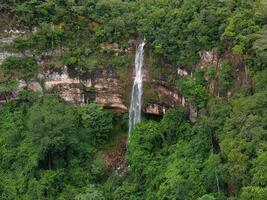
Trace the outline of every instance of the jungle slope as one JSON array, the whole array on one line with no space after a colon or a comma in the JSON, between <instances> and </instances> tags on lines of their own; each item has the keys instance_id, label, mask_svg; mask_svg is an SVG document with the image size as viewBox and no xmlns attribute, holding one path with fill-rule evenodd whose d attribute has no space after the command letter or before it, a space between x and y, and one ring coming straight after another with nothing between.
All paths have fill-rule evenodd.
<instances>
[{"instance_id":1,"label":"jungle slope","mask_svg":"<svg viewBox=\"0 0 267 200\"><path fill-rule=\"evenodd\" d=\"M187 0L181 1L173 0L163 1L159 0L131 1L112 0L64 1L46 0L48 1L23 1L1 2L1 52L9 52L13 55L4 59L0 68L0 92L5 102L0 115L0 199L155 199L208 200L219 199L262 200L267 199L267 156L266 151L267 97L267 71L266 67L267 53L266 23L267 19L267 0L252 1L232 0L221 1L217 0ZM122 90L127 105L130 90L134 47L142 38L146 38L146 62L150 79L162 81L169 86L173 87L199 112L195 123L189 122L187 110L179 106L173 109L169 109L160 121L144 120L134 130L126 154L124 166L128 171L121 173L105 165L105 151L114 152L117 147L114 135L124 138L127 130L127 115L112 113L93 103L80 107L76 107L44 89L44 81L37 75L48 71L63 71L65 65L81 77L108 66L115 70L119 79L125 83ZM20 79L28 83L34 80L41 86L42 92L19 91L15 99L9 99L9 94L15 92ZM154 97L149 80L144 89L144 101L152 103L165 97ZM22 30L13 38L7 41L11 30ZM86 88L89 95L96 92L90 88Z\"/></svg>"}]
</instances>

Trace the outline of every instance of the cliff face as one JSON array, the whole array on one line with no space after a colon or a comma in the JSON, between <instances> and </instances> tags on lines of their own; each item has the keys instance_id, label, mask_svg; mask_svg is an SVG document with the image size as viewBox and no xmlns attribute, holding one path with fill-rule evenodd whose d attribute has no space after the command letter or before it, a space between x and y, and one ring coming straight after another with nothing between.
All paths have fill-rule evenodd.
<instances>
[{"instance_id":1,"label":"cliff face","mask_svg":"<svg viewBox=\"0 0 267 200\"><path fill-rule=\"evenodd\" d=\"M107 108L117 112L127 112L129 102L125 102L123 92L125 92L123 81L119 79L114 69L110 68L94 70L90 73L80 76L74 73L66 67L61 71L56 72L48 71L38 75L38 81L34 80L27 83L23 80L19 81L19 85L16 91L24 89L31 91L42 93L43 92L56 93L66 100L76 105L83 105L91 102L95 102ZM143 112L148 114L163 115L168 108L177 106L178 105L186 106L185 99L180 94L177 88L173 87L162 81L154 81L150 83L153 90L158 96L164 96L163 100L155 101L152 103L146 103L143 107ZM7 97L10 100L16 97L18 92L14 92ZM130 95L132 91L127 91L128 95ZM3 98L2 102L6 100ZM43 84L39 83L43 82Z\"/></svg>"},{"instance_id":2,"label":"cliff face","mask_svg":"<svg viewBox=\"0 0 267 200\"><path fill-rule=\"evenodd\" d=\"M0 95L0 103L15 98L19 90L25 89L31 91L42 93L42 92L57 93L64 99L76 105L83 105L91 102L95 102L107 108L116 112L128 112L129 98L125 99L125 95L131 95L131 87L129 87L126 92L124 83L125 82L118 77L115 69L111 67L108 67L104 69L96 69L89 73L81 75L74 71L65 67L59 71L46 71L41 74L34 80L30 81L27 83L22 80L19 81L19 85L16 90L9 94L7 98ZM171 85L163 80L153 80L149 79L149 72L145 70L145 76L144 78L145 84L149 85L149 91L144 91L144 96L153 97L148 101L144 101L143 106L143 112L147 114L159 115L163 115L168 108L173 108L179 105L188 109L189 119L193 122L195 122L197 115L197 110L191 106L191 104L184 99L175 85ZM212 50L213 51L203 51L201 54L201 61L198 67L203 68L213 65L215 68L219 68L221 64L216 52ZM248 79L241 66L235 69L237 80L241 80L240 85ZM178 68L176 72L177 77L192 76L192 73L182 69ZM216 94L216 83L212 82L208 85L210 92ZM150 94L151 91L153 95Z\"/></svg>"},{"instance_id":3,"label":"cliff face","mask_svg":"<svg viewBox=\"0 0 267 200\"><path fill-rule=\"evenodd\" d=\"M250 88L252 84L252 80L246 73L246 69L244 65L244 60L242 59L244 58L239 55L234 54L231 52L227 52L223 55L222 56L218 56L217 52L213 49L209 51L202 51L200 54L200 62L197 68L202 68L200 69L209 68L207 67L213 68L215 72L222 70L223 64L224 61L228 61L231 66L233 74L234 81L232 87L228 89L227 94L229 96L231 96L236 88ZM208 88L211 93L217 96L220 96L218 80L205 77L208 82L209 80L209 83Z\"/></svg>"},{"instance_id":4,"label":"cliff face","mask_svg":"<svg viewBox=\"0 0 267 200\"><path fill-rule=\"evenodd\" d=\"M83 105L91 102L95 102L107 108L117 112L128 112L129 102L131 91L131 85L125 86L125 82L130 83L133 81L129 80L123 80L123 78L119 78L115 69L111 67L107 67L103 69L96 69L89 73L81 75L72 70L65 67L58 71L45 71L38 75L37 78L33 79L26 84L26 82L22 80L19 81L19 85L14 91L9 94L4 96L0 94L0 103L15 98L20 90L24 89L42 93L42 92L57 93L64 99L77 105ZM197 110L190 105L180 93L177 87L166 82L159 78L150 79L149 74L149 70L145 65L144 74L144 84L147 85L147 89L144 89L144 93L143 112L148 114L163 115L168 108L173 108L179 105L187 108L189 112L189 117L192 122L194 122L197 115ZM201 59L198 67L201 68L212 66L218 70L221 66L221 62L215 50L203 51L199 54ZM245 74L245 70L242 66L242 59L229 54L224 56L226 58L230 60L235 66L236 79L242 85L250 81ZM8 36L0 39L0 43L7 45L11 43L13 39L21 35L25 34L25 31L13 30L5 30ZM192 76L192 72L187 71L178 67L174 72L177 77ZM22 54L3 51L0 54L0 63L7 57L11 55L16 56L23 56ZM217 95L216 81L211 81L208 87L213 94ZM110 46L116 53L119 49L118 44L115 44ZM40 55L37 60L41 64L46 62ZM145 99L149 97L149 101Z\"/></svg>"},{"instance_id":5,"label":"cliff face","mask_svg":"<svg viewBox=\"0 0 267 200\"><path fill-rule=\"evenodd\" d=\"M92 72L82 76L75 75L65 66L62 72L46 72L45 76L44 87L47 92L53 92L58 94L64 99L77 105L82 105L91 102L96 102L101 105L107 108L114 110L118 112L127 112L127 108L124 103L122 99L122 83L117 77L115 70L111 69L97 69Z\"/></svg>"},{"instance_id":6,"label":"cliff face","mask_svg":"<svg viewBox=\"0 0 267 200\"><path fill-rule=\"evenodd\" d=\"M96 69L89 73L81 75L72 70L65 67L60 70L56 71L47 70L42 72L36 77L26 83L24 80L19 80L19 85L15 90L7 95L0 94L0 104L11 99L15 99L19 91L24 89L27 90L42 93L42 92L55 93L59 94L62 98L76 105L82 105L91 102L95 102L107 108L117 112L127 112L128 110L131 93L131 88L132 80L122 80L125 79L134 79L133 75L128 74L127 77L119 78L115 69L111 67L107 67L103 69ZM143 108L143 112L148 114L163 115L168 108L177 106L178 105L186 106L185 99L182 98L177 88L169 85L165 82L157 80L151 80L149 77L149 72L145 68L144 73L144 80L154 94L152 101L144 102ZM10 29L4 29L4 37L0 36L0 43L4 46L9 46L14 39L20 36L25 36L28 32L24 30ZM3 49L0 53L0 64L7 56L24 56L24 54L11 52ZM43 65L53 57L49 52L45 52L44 54L37 57L37 60L40 65ZM134 47L138 41L130 40L129 45L125 50L126 54L134 54ZM104 45L103 48L108 48L118 53L121 50L117 43ZM144 92L144 96L152 96L148 93ZM27 55L31 55L31 52L26 52ZM36 28L32 31L35 32Z\"/></svg>"},{"instance_id":7,"label":"cliff face","mask_svg":"<svg viewBox=\"0 0 267 200\"><path fill-rule=\"evenodd\" d=\"M177 106L178 105L185 107L187 107L187 104L185 100L182 96L177 88L173 85L171 85L164 81L160 80L152 80L152 82L147 83L151 85L151 90L156 94L156 98L147 103L145 103L144 108L144 112L150 114L163 115L166 111L169 108L173 108Z\"/></svg>"},{"instance_id":8,"label":"cliff face","mask_svg":"<svg viewBox=\"0 0 267 200\"><path fill-rule=\"evenodd\" d=\"M45 79L44 84L44 89L48 92L53 92L58 94L64 99L78 105L82 105L91 102L96 102L101 105L109 109L113 110L117 112L127 112L129 102L125 102L123 97L124 88L123 81L119 79L117 75L115 70L111 68L101 69L94 70L94 71L83 76L73 75L72 72L65 67L62 72L46 72L44 76ZM165 95L165 99L159 102L151 103L144 105L143 110L145 113L159 115L163 115L168 108L177 106L178 104L186 106L185 99L181 97L178 90L167 85L168 84L163 82L157 81L153 81L151 84L154 91L159 95ZM30 88L35 91L38 91L40 87L35 84L37 86ZM127 91L128 95L130 95L132 91Z\"/></svg>"}]
</instances>

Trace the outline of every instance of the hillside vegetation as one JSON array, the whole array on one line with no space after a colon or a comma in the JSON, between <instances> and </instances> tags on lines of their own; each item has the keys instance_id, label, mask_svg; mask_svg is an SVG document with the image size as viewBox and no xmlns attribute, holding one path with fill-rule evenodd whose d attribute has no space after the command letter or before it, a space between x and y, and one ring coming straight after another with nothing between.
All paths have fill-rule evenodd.
<instances>
[{"instance_id":1,"label":"hillside vegetation","mask_svg":"<svg viewBox=\"0 0 267 200\"><path fill-rule=\"evenodd\" d=\"M0 43L0 52L13 52L12 56L5 58L0 66L0 96L4 103L0 112L0 200L105 200L267 200L267 0L89 0L0 0L0 39L9 37L8 30L21 30L25 33L17 35L10 43ZM135 127L132 133L125 157L128 173L122 174L107 167L104 157L104 151L112 149L112 140L115 135L127 135L127 115L111 112L94 103L78 107L66 102L55 94L20 91L16 99L11 100L9 96L18 85L19 80L23 79L27 82L36 77L44 70L61 70L65 65L81 74L109 66L114 67L123 81L132 72L134 45L145 38L146 42L145 51L145 60L149 63L151 76L161 76L168 83L176 86L188 102L199 111L196 123L189 122L186 108L179 107L168 110L161 120L157 121L147 118ZM200 54L204 51L213 51L219 59L218 63L201 66ZM177 68L192 72L192 76L177 77Z\"/></svg>"}]
</instances>

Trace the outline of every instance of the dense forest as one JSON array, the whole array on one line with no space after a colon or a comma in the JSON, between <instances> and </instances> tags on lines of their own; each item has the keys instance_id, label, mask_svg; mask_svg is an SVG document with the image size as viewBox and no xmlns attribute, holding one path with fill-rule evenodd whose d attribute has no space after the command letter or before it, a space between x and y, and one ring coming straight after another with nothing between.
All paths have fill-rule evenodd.
<instances>
[{"instance_id":1,"label":"dense forest","mask_svg":"<svg viewBox=\"0 0 267 200\"><path fill-rule=\"evenodd\" d=\"M0 200L7 200L129 200L267 200L267 194L267 0L20 0L0 0L0 53L1 52L13 52L0 63L0 96L2 100L0 108ZM149 66L150 79L159 77L179 89L181 95L197 110L198 115L195 121L189 121L187 107L178 106L168 109L162 117L143 116L142 122L136 125L131 134L124 157L125 172L121 173L105 164L105 153L117 147L114 138L118 137L127 138L128 122L128 114L111 111L94 102L78 106L64 100L58 94L48 92L44 90L40 93L21 89L15 98L8 98L14 93L21 79L29 82L36 78L42 87L45 81L39 75L46 70L61 70L66 66L82 77L96 69L112 66L117 70L119 78L126 82L130 80L128 75L132 73L135 48L127 54L128 47L145 38L145 62ZM201 51L212 51L218 56L217 66L210 64L205 67L200 67ZM8 30L20 30L24 33L14 37L10 43L1 42L8 36ZM190 76L176 77L177 68L190 72ZM148 89L144 89L144 102L153 96ZM87 88L88 93L94 92L93 89ZM130 97L130 90L124 95Z\"/></svg>"}]
</instances>

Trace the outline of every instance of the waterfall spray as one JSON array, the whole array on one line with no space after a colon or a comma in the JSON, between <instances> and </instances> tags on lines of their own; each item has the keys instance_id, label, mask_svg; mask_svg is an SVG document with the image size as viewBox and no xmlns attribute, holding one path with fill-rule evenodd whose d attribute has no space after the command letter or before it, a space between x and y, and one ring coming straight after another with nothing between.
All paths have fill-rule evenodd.
<instances>
[{"instance_id":1,"label":"waterfall spray","mask_svg":"<svg viewBox=\"0 0 267 200\"><path fill-rule=\"evenodd\" d=\"M143 85L142 69L144 61L144 48L145 42L143 41L142 43L138 45L135 56L135 77L134 82L132 88L131 99L131 103L129 113L129 130L128 132L130 137L131 132L134 127L134 125L140 122L141 120L141 112Z\"/></svg>"}]
</instances>

